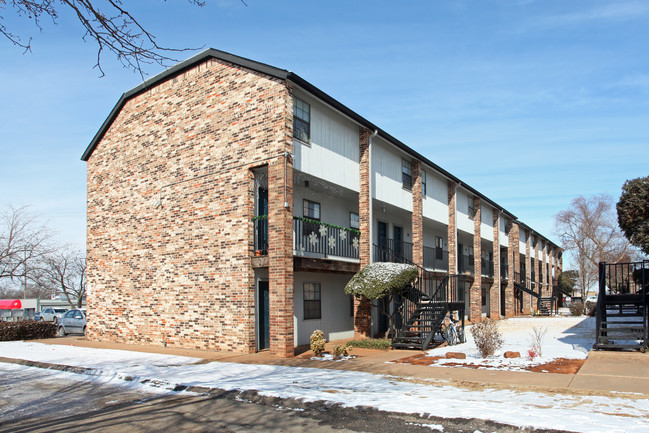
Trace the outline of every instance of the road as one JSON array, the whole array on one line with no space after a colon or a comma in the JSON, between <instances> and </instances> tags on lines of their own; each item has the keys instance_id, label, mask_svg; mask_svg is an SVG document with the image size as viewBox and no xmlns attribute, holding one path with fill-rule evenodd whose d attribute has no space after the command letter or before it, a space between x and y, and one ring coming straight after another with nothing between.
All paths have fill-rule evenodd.
<instances>
[{"instance_id":1,"label":"road","mask_svg":"<svg viewBox=\"0 0 649 433\"><path fill-rule=\"evenodd\" d=\"M164 432L360 432L427 432L435 431L454 432L520 432L525 430L475 419L444 419L383 412L367 408L345 408L320 402L309 403L295 400L260 396L256 392L214 391L201 395L186 392L161 394L129 388L128 383L124 386L102 383L89 376L0 363L0 432L117 432L121 433ZM538 433L549 430L534 430Z\"/></svg>"}]
</instances>

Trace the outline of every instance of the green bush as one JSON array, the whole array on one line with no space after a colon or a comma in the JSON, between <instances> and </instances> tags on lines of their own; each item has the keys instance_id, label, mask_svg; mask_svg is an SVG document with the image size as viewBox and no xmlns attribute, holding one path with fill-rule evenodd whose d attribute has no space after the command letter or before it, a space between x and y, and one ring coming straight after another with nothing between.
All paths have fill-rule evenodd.
<instances>
[{"instance_id":1,"label":"green bush","mask_svg":"<svg viewBox=\"0 0 649 433\"><path fill-rule=\"evenodd\" d=\"M374 349L387 350L391 348L391 341L384 339L373 339L367 338L369 339L355 340L349 341L347 344L348 346L360 348Z\"/></svg>"},{"instance_id":2,"label":"green bush","mask_svg":"<svg viewBox=\"0 0 649 433\"><path fill-rule=\"evenodd\" d=\"M28 340L50 338L55 337L57 328L54 323L46 322L37 322L29 320L31 321L5 322L0 322L0 341L9 341Z\"/></svg>"},{"instance_id":3,"label":"green bush","mask_svg":"<svg viewBox=\"0 0 649 433\"><path fill-rule=\"evenodd\" d=\"M348 344L344 345L335 345L333 349L333 356L336 358L349 356L349 355L352 350L352 348L348 346L350 345Z\"/></svg>"},{"instance_id":4,"label":"green bush","mask_svg":"<svg viewBox=\"0 0 649 433\"><path fill-rule=\"evenodd\" d=\"M325 349L325 341L323 332L320 330L315 330L312 334L310 338L310 347L314 354L317 356L321 355Z\"/></svg>"}]
</instances>

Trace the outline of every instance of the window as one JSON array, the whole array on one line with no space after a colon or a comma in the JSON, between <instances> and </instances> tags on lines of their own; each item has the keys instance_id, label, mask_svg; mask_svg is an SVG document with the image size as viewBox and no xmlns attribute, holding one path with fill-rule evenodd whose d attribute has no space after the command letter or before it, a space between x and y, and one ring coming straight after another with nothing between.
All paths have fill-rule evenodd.
<instances>
[{"instance_id":1,"label":"window","mask_svg":"<svg viewBox=\"0 0 649 433\"><path fill-rule=\"evenodd\" d=\"M320 296L321 292L320 287L320 283L304 283L303 287L304 307L304 319L317 319L321 318L321 303Z\"/></svg>"},{"instance_id":2,"label":"window","mask_svg":"<svg viewBox=\"0 0 649 433\"><path fill-rule=\"evenodd\" d=\"M469 219L473 219L475 217L476 213L474 206L474 202L470 197L468 200L468 215Z\"/></svg>"},{"instance_id":3,"label":"window","mask_svg":"<svg viewBox=\"0 0 649 433\"><path fill-rule=\"evenodd\" d=\"M421 172L422 190L422 197L425 198L426 196L426 173L423 169Z\"/></svg>"},{"instance_id":4,"label":"window","mask_svg":"<svg viewBox=\"0 0 649 433\"><path fill-rule=\"evenodd\" d=\"M315 202L305 199L304 198L303 205L303 217L316 220L320 220L320 203Z\"/></svg>"},{"instance_id":5,"label":"window","mask_svg":"<svg viewBox=\"0 0 649 433\"><path fill-rule=\"evenodd\" d=\"M294 98L293 127L293 136L298 139L306 143L310 143L310 105L307 103L297 98Z\"/></svg>"},{"instance_id":6,"label":"window","mask_svg":"<svg viewBox=\"0 0 649 433\"><path fill-rule=\"evenodd\" d=\"M359 222L359 215L356 213L350 212L350 228L357 229L361 228L360 227Z\"/></svg>"},{"instance_id":7,"label":"window","mask_svg":"<svg viewBox=\"0 0 649 433\"><path fill-rule=\"evenodd\" d=\"M410 161L402 160L402 187L408 190L411 190L412 186L412 169Z\"/></svg>"},{"instance_id":8,"label":"window","mask_svg":"<svg viewBox=\"0 0 649 433\"><path fill-rule=\"evenodd\" d=\"M436 260L443 260L443 239L440 237L436 236L435 246L436 244L435 252L435 256Z\"/></svg>"}]
</instances>

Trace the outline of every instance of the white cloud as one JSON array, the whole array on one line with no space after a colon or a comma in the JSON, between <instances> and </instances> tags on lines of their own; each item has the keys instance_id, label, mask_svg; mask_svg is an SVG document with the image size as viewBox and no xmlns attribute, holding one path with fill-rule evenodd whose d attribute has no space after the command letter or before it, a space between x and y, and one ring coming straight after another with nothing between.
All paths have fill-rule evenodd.
<instances>
[{"instance_id":1,"label":"white cloud","mask_svg":"<svg viewBox=\"0 0 649 433\"><path fill-rule=\"evenodd\" d=\"M540 25L553 26L561 26L585 23L595 21L613 21L637 19L641 17L649 14L649 3L643 2L632 1L630 2L617 2L603 6L597 7L587 10L585 10L542 18L539 23Z\"/></svg>"}]
</instances>

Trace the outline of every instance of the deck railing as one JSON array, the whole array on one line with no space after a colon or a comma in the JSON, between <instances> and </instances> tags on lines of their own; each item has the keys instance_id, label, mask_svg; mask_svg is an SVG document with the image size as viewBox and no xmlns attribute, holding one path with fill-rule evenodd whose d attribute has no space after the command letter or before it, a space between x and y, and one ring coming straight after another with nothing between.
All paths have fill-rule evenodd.
<instances>
[{"instance_id":1,"label":"deck railing","mask_svg":"<svg viewBox=\"0 0 649 433\"><path fill-rule=\"evenodd\" d=\"M254 224L254 245L255 255L267 255L268 251L268 215L260 215L252 219Z\"/></svg>"},{"instance_id":2,"label":"deck railing","mask_svg":"<svg viewBox=\"0 0 649 433\"><path fill-rule=\"evenodd\" d=\"M474 274L474 256L470 255L465 255L460 253L457 258L458 262L458 273L463 274L468 273L472 275Z\"/></svg>"},{"instance_id":3,"label":"deck railing","mask_svg":"<svg viewBox=\"0 0 649 433\"><path fill-rule=\"evenodd\" d=\"M402 241L397 241L393 239L383 238L379 238L378 243L378 249L375 249L375 254L379 254L379 257L375 257L375 261L391 261L391 256L396 256L404 258L410 263L412 260L412 250L413 245L410 243ZM384 260L381 259L381 255L387 258Z\"/></svg>"},{"instance_id":4,"label":"deck railing","mask_svg":"<svg viewBox=\"0 0 649 433\"><path fill-rule=\"evenodd\" d=\"M493 261L486 258L481 258L481 272L482 276L491 277L495 276L494 275L494 265Z\"/></svg>"},{"instance_id":5,"label":"deck railing","mask_svg":"<svg viewBox=\"0 0 649 433\"><path fill-rule=\"evenodd\" d=\"M423 246L423 263L425 268L444 271L448 272L448 252L440 248L435 248Z\"/></svg>"},{"instance_id":6,"label":"deck railing","mask_svg":"<svg viewBox=\"0 0 649 433\"><path fill-rule=\"evenodd\" d=\"M314 256L323 258L338 257L357 259L359 258L359 250L360 232L359 230L337 226L320 221L293 216L294 254Z\"/></svg>"}]
</instances>

